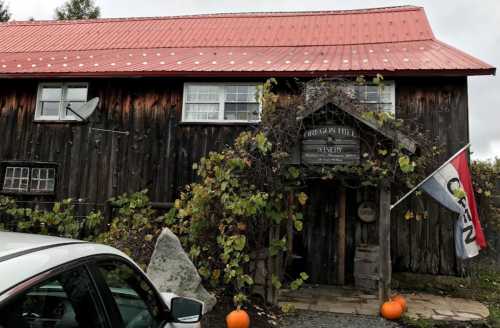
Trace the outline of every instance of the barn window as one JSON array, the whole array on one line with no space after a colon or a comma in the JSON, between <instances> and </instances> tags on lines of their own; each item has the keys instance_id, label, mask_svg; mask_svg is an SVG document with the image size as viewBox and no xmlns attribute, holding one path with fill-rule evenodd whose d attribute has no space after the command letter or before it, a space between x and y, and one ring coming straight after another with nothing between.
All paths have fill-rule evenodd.
<instances>
[{"instance_id":1,"label":"barn window","mask_svg":"<svg viewBox=\"0 0 500 328\"><path fill-rule=\"evenodd\" d=\"M373 111L384 112L394 115L395 113L395 85L393 81L387 81L380 85L367 84L359 85L355 84L353 87L354 95L355 99L371 108Z\"/></svg>"},{"instance_id":2,"label":"barn window","mask_svg":"<svg viewBox=\"0 0 500 328\"><path fill-rule=\"evenodd\" d=\"M31 168L31 184L30 188L32 192L50 192L54 191L55 183L55 168Z\"/></svg>"},{"instance_id":3,"label":"barn window","mask_svg":"<svg viewBox=\"0 0 500 328\"><path fill-rule=\"evenodd\" d=\"M31 170L27 167L6 167L3 188L4 191L19 192L27 192L29 187L29 171Z\"/></svg>"},{"instance_id":4,"label":"barn window","mask_svg":"<svg viewBox=\"0 0 500 328\"><path fill-rule=\"evenodd\" d=\"M258 84L212 83L206 83L202 84L196 83L186 83L184 89L183 112L183 121L188 122L255 122L259 121L261 108L259 100Z\"/></svg>"},{"instance_id":5,"label":"barn window","mask_svg":"<svg viewBox=\"0 0 500 328\"><path fill-rule=\"evenodd\" d=\"M50 194L55 191L56 177L56 168L54 164L34 164L30 167L28 163L21 164L9 163L2 163L3 168L3 182L2 191L6 193L35 194Z\"/></svg>"},{"instance_id":6,"label":"barn window","mask_svg":"<svg viewBox=\"0 0 500 328\"><path fill-rule=\"evenodd\" d=\"M88 84L86 83L80 83L73 82L69 83L41 83L38 89L37 106L35 114L35 121L75 121L78 119L71 110L76 111L81 106L87 102Z\"/></svg>"}]
</instances>

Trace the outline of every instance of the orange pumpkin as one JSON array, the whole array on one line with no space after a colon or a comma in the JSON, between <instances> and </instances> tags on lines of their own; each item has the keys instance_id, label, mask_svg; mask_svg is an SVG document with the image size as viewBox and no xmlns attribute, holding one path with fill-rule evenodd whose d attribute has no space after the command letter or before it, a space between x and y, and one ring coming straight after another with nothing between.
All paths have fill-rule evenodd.
<instances>
[{"instance_id":1,"label":"orange pumpkin","mask_svg":"<svg viewBox=\"0 0 500 328\"><path fill-rule=\"evenodd\" d=\"M249 328L250 326L250 320L249 316L246 311L239 309L233 311L226 316L226 322L227 328Z\"/></svg>"},{"instance_id":2,"label":"orange pumpkin","mask_svg":"<svg viewBox=\"0 0 500 328\"><path fill-rule=\"evenodd\" d=\"M403 309L400 303L391 300L389 301L384 303L381 307L380 312L382 316L383 317L389 320L396 320L400 318L403 312Z\"/></svg>"},{"instance_id":3,"label":"orange pumpkin","mask_svg":"<svg viewBox=\"0 0 500 328\"><path fill-rule=\"evenodd\" d=\"M392 297L391 300L400 304L403 310L403 312L406 312L407 308L407 302L405 298L401 295L396 295Z\"/></svg>"}]
</instances>

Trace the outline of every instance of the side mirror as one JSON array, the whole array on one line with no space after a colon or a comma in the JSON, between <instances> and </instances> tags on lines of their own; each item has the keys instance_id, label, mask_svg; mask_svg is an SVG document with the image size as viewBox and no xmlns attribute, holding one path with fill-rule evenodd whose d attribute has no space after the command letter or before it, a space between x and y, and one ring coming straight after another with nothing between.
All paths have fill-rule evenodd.
<instances>
[{"instance_id":1,"label":"side mirror","mask_svg":"<svg viewBox=\"0 0 500 328\"><path fill-rule=\"evenodd\" d=\"M188 324L197 323L201 321L203 313L203 303L199 301L187 298L179 297L174 297L170 299L170 314L172 319L177 323L181 323Z\"/></svg>"}]
</instances>

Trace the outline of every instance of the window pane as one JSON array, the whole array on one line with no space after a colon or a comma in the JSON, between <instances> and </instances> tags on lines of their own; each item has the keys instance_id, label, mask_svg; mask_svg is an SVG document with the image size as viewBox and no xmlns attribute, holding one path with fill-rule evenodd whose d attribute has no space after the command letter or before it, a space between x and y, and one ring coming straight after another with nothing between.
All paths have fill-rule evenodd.
<instances>
[{"instance_id":1,"label":"window pane","mask_svg":"<svg viewBox=\"0 0 500 328\"><path fill-rule=\"evenodd\" d=\"M225 96L226 102L257 102L257 87L254 85L229 85L225 87Z\"/></svg>"},{"instance_id":2,"label":"window pane","mask_svg":"<svg viewBox=\"0 0 500 328\"><path fill-rule=\"evenodd\" d=\"M66 100L73 101L87 102L87 87L74 87L70 86L67 88L66 95Z\"/></svg>"},{"instance_id":3,"label":"window pane","mask_svg":"<svg viewBox=\"0 0 500 328\"><path fill-rule=\"evenodd\" d=\"M209 102L207 103L219 102L219 87L211 85L189 85L186 89L187 94L186 95L186 102L193 103L197 103Z\"/></svg>"},{"instance_id":4,"label":"window pane","mask_svg":"<svg viewBox=\"0 0 500 328\"><path fill-rule=\"evenodd\" d=\"M59 102L61 99L62 94L62 90L61 87L43 87L41 100L44 101L55 101Z\"/></svg>"},{"instance_id":5,"label":"window pane","mask_svg":"<svg viewBox=\"0 0 500 328\"><path fill-rule=\"evenodd\" d=\"M54 191L55 187L55 180L48 180L47 183L47 187L46 185L47 191L51 192L49 191Z\"/></svg>"},{"instance_id":6,"label":"window pane","mask_svg":"<svg viewBox=\"0 0 500 328\"><path fill-rule=\"evenodd\" d=\"M60 102L42 102L41 105L42 106L41 111L41 115L44 116L59 116L59 106Z\"/></svg>"},{"instance_id":7,"label":"window pane","mask_svg":"<svg viewBox=\"0 0 500 328\"><path fill-rule=\"evenodd\" d=\"M224 118L226 120L244 120L248 121L253 120L258 120L259 116L259 104L255 103L225 103L225 107Z\"/></svg>"},{"instance_id":8,"label":"window pane","mask_svg":"<svg viewBox=\"0 0 500 328\"><path fill-rule=\"evenodd\" d=\"M219 113L219 104L186 104L185 109L185 115L187 120L217 120Z\"/></svg>"},{"instance_id":9,"label":"window pane","mask_svg":"<svg viewBox=\"0 0 500 328\"><path fill-rule=\"evenodd\" d=\"M41 181L37 179L33 179L32 181L31 179L31 185L30 187L32 191L35 191L39 189L39 181Z\"/></svg>"},{"instance_id":10,"label":"window pane","mask_svg":"<svg viewBox=\"0 0 500 328\"><path fill-rule=\"evenodd\" d=\"M139 273L127 265L117 261L112 261L98 264L99 271L102 275L115 301L124 322L127 328L144 327L152 328L161 326L161 313L162 311L157 292L141 277Z\"/></svg>"},{"instance_id":11,"label":"window pane","mask_svg":"<svg viewBox=\"0 0 500 328\"><path fill-rule=\"evenodd\" d=\"M4 304L0 308L0 327L44 327L71 328L80 327L84 328L93 327L101 328L107 326L104 317L98 307L99 299L88 274L84 268L78 268L66 272L38 286L32 288Z\"/></svg>"}]
</instances>

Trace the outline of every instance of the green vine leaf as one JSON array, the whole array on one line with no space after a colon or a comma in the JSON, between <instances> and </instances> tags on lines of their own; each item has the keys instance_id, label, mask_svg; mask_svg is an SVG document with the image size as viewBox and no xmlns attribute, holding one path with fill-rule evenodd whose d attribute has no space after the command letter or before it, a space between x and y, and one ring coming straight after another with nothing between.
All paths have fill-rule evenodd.
<instances>
[{"instance_id":1,"label":"green vine leaf","mask_svg":"<svg viewBox=\"0 0 500 328\"><path fill-rule=\"evenodd\" d=\"M246 237L243 235L237 235L239 236L235 236L234 240L233 238L234 244L234 249L238 251L242 251L245 247L246 243Z\"/></svg>"},{"instance_id":2,"label":"green vine leaf","mask_svg":"<svg viewBox=\"0 0 500 328\"><path fill-rule=\"evenodd\" d=\"M282 288L282 284L279 278L274 274L272 274L272 276L271 280L272 284L275 289L280 290Z\"/></svg>"},{"instance_id":3,"label":"green vine leaf","mask_svg":"<svg viewBox=\"0 0 500 328\"><path fill-rule=\"evenodd\" d=\"M303 229L303 222L298 220L295 220L294 222L294 226L296 230L296 231L301 232Z\"/></svg>"},{"instance_id":4,"label":"green vine leaf","mask_svg":"<svg viewBox=\"0 0 500 328\"><path fill-rule=\"evenodd\" d=\"M409 157L405 155L399 157L398 162L399 162L399 166L402 172L405 173L410 173L414 171L415 167L415 163L411 161Z\"/></svg>"}]
</instances>

